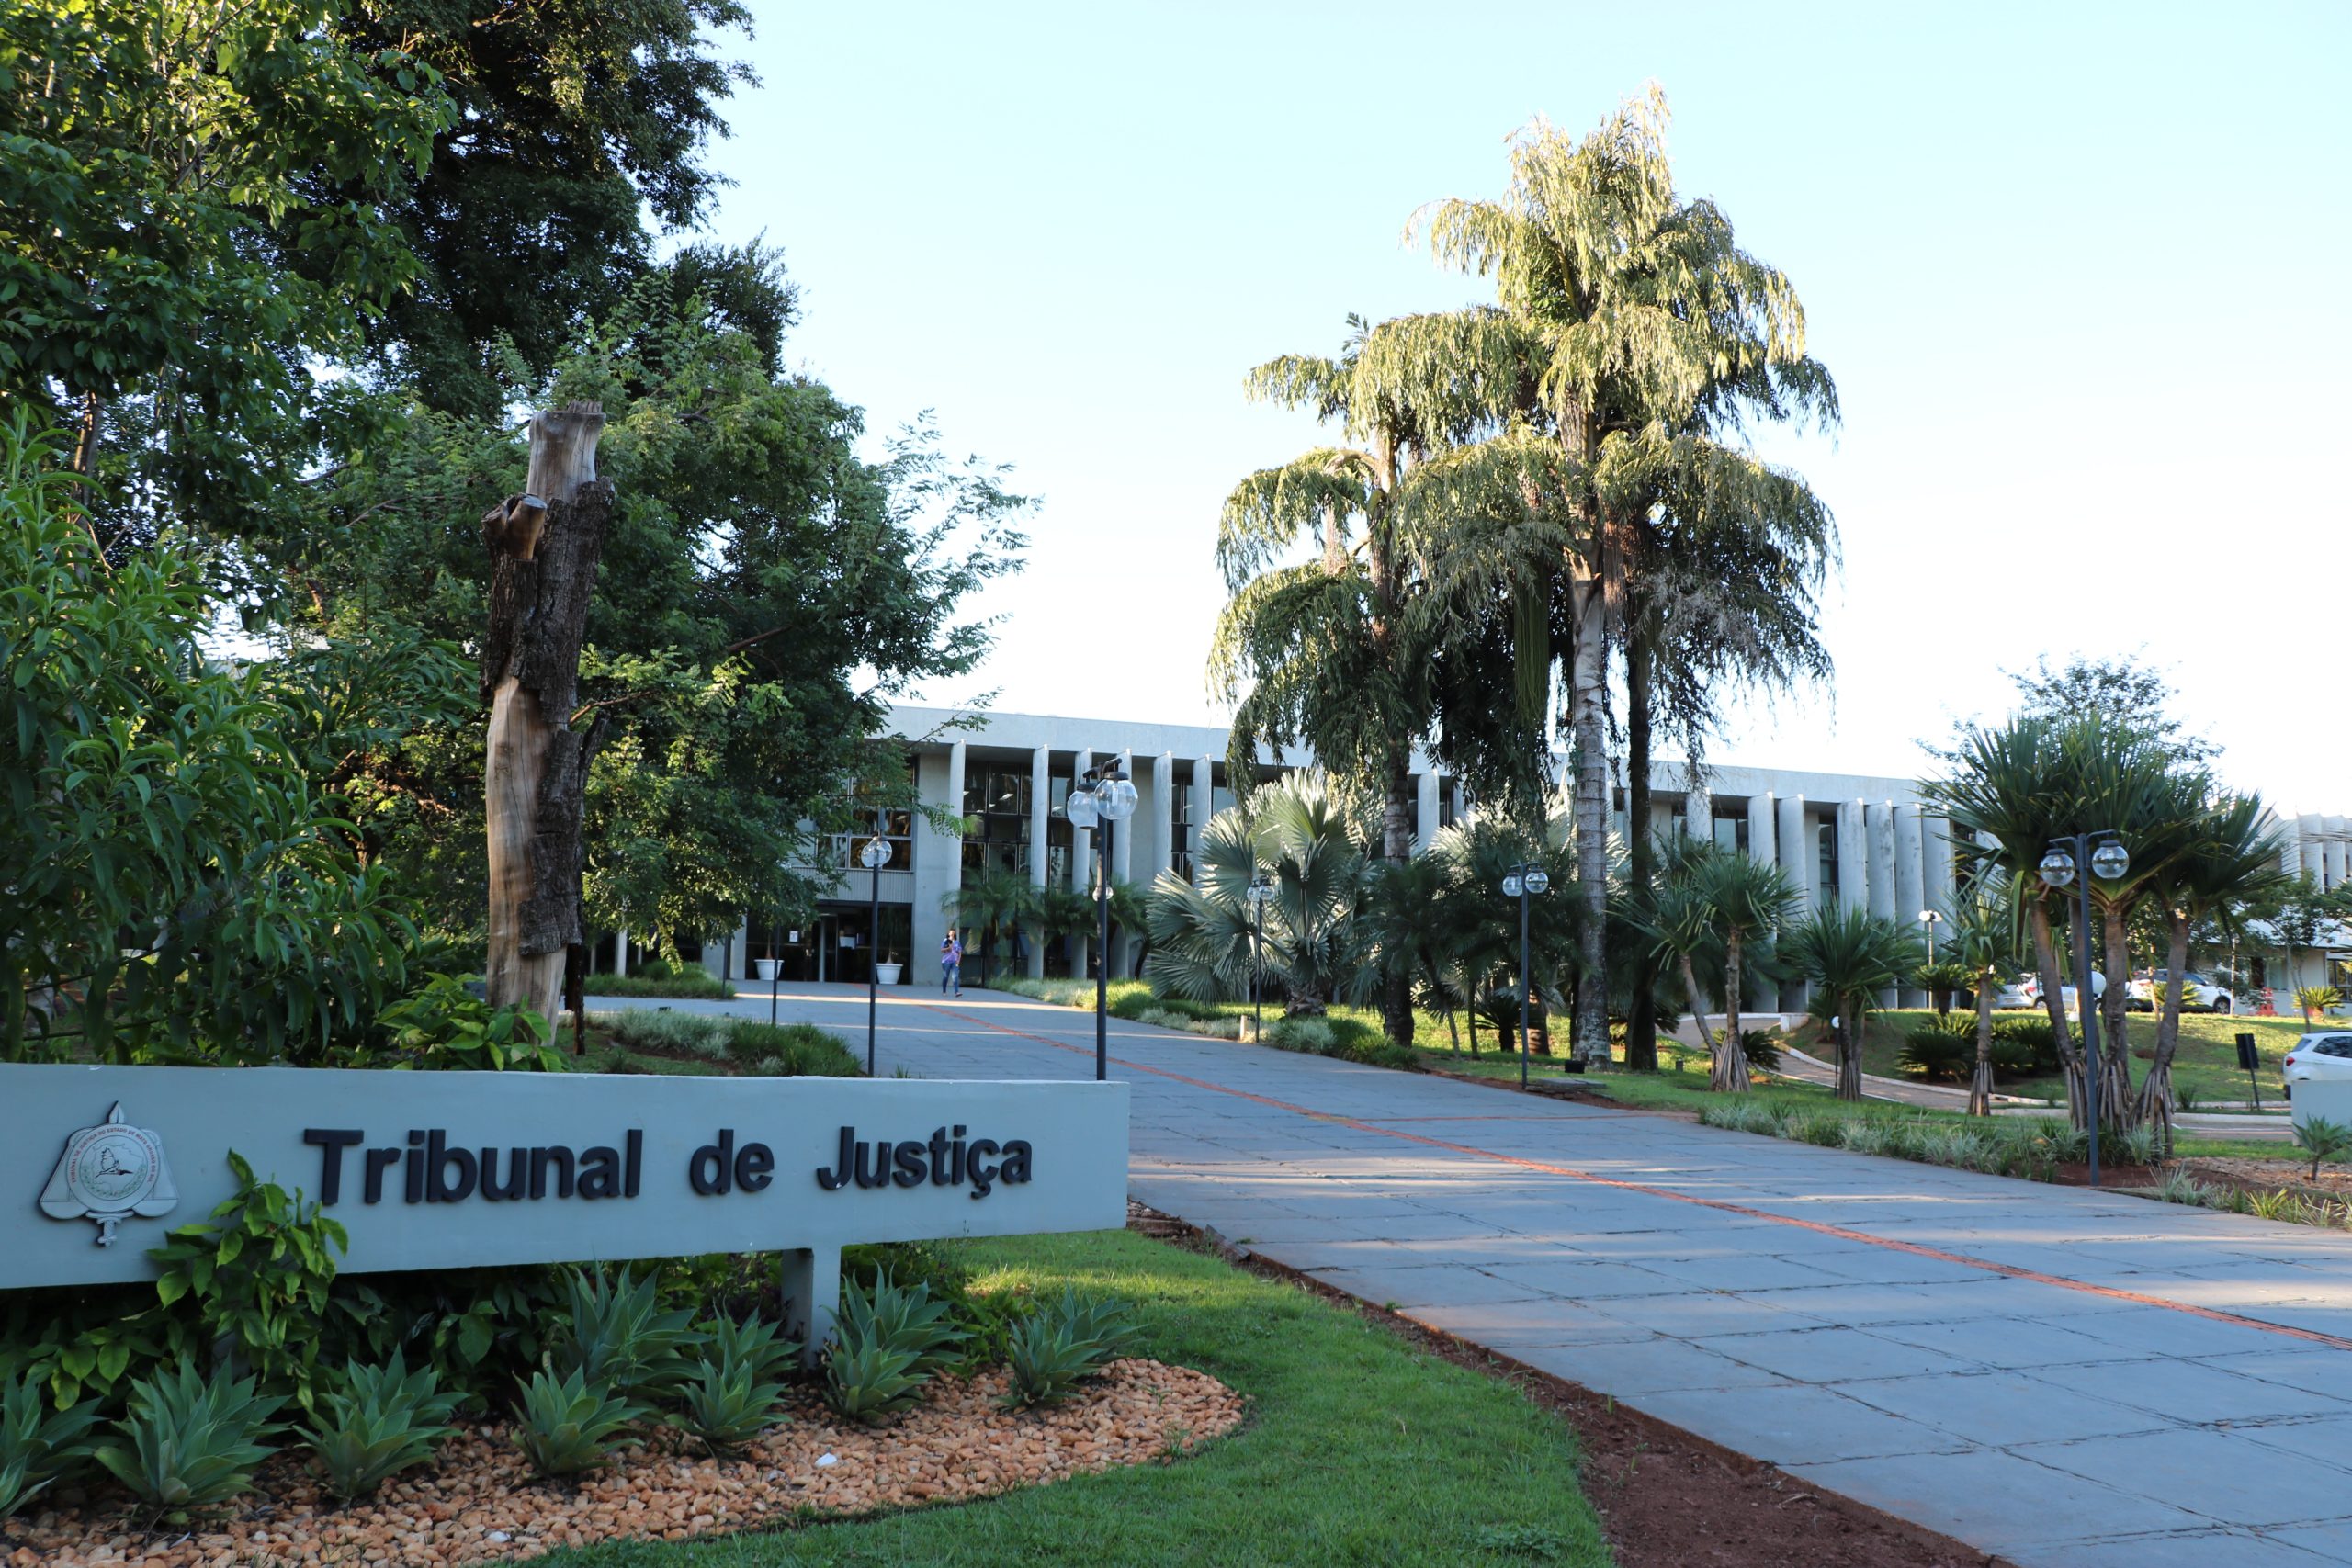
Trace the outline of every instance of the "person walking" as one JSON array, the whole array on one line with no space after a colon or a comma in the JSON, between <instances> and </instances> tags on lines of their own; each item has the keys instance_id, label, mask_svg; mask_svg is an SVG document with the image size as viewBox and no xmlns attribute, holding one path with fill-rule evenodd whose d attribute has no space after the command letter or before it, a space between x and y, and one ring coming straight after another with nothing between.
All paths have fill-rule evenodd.
<instances>
[{"instance_id":1,"label":"person walking","mask_svg":"<svg viewBox=\"0 0 2352 1568\"><path fill-rule=\"evenodd\" d=\"M961 998L960 972L963 952L956 931L951 928L943 941L940 955L943 995L949 994Z\"/></svg>"}]
</instances>

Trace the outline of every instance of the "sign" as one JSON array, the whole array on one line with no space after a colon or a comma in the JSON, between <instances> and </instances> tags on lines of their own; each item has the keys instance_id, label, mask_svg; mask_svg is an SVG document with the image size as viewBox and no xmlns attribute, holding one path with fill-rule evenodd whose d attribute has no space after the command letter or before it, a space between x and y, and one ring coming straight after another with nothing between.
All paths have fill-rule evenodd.
<instances>
[{"instance_id":1,"label":"sign","mask_svg":"<svg viewBox=\"0 0 2352 1568\"><path fill-rule=\"evenodd\" d=\"M260 1179L302 1193L349 1231L345 1273L768 1251L786 1253L787 1294L797 1273L799 1316L830 1306L842 1244L1117 1228L1125 1223L1128 1114L1125 1083L618 1076L557 1074L0 1065L0 1289L151 1280L158 1271L146 1254L175 1225L202 1219L236 1190L227 1155L239 1153Z\"/></svg>"},{"instance_id":2,"label":"sign","mask_svg":"<svg viewBox=\"0 0 2352 1568\"><path fill-rule=\"evenodd\" d=\"M2235 1036L2237 1062L2240 1069L2251 1073L2258 1072L2260 1065L2256 1034L2241 1031Z\"/></svg>"}]
</instances>

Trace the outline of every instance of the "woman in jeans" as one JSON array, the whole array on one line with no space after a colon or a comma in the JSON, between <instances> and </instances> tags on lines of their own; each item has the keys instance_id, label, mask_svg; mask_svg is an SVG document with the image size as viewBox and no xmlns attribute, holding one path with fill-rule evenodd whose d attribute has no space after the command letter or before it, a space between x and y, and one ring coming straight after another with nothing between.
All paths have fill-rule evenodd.
<instances>
[{"instance_id":1,"label":"woman in jeans","mask_svg":"<svg viewBox=\"0 0 2352 1568\"><path fill-rule=\"evenodd\" d=\"M943 994L961 995L960 966L963 953L956 931L951 928L943 942L940 955L943 975L942 987Z\"/></svg>"}]
</instances>

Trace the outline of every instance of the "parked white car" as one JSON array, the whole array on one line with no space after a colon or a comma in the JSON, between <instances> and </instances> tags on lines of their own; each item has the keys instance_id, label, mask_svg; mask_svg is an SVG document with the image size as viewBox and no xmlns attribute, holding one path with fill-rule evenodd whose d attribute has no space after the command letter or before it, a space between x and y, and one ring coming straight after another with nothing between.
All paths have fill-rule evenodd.
<instances>
[{"instance_id":1,"label":"parked white car","mask_svg":"<svg viewBox=\"0 0 2352 1568\"><path fill-rule=\"evenodd\" d=\"M2324 1032L2301 1035L2282 1062L2282 1073L2290 1099L2296 1083L2303 1081L2352 1079L2352 1032Z\"/></svg>"},{"instance_id":2,"label":"parked white car","mask_svg":"<svg viewBox=\"0 0 2352 1568\"><path fill-rule=\"evenodd\" d=\"M2232 992L2194 970L2183 972L2186 987L2182 1004L2184 1009L2232 1015L2236 1009ZM2152 1011L2169 983L2169 970L2155 970L2152 979L2135 978L2128 983L2127 991L2131 1010Z\"/></svg>"},{"instance_id":3,"label":"parked white car","mask_svg":"<svg viewBox=\"0 0 2352 1568\"><path fill-rule=\"evenodd\" d=\"M1996 989L1993 1003L1995 1009L2007 1010L2027 1009L2035 1006L2035 998L2038 988L2028 979L2014 979L2001 983Z\"/></svg>"},{"instance_id":4,"label":"parked white car","mask_svg":"<svg viewBox=\"0 0 2352 1568\"><path fill-rule=\"evenodd\" d=\"M2026 999L2023 1005L2037 1008L2042 1003L2039 976L2029 974L2019 982L2018 991ZM2075 988L2072 984L2062 985L2061 1001L2063 1009L2071 1013L2076 1009ZM2095 1003L2103 999L2105 986L2104 974L2094 969L2092 976L2092 998Z\"/></svg>"}]
</instances>

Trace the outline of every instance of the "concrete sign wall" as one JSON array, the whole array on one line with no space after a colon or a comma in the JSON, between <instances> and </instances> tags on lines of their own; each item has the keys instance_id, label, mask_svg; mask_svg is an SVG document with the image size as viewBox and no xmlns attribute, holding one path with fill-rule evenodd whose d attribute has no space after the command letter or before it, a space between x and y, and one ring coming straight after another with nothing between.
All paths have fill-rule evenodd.
<instances>
[{"instance_id":1,"label":"concrete sign wall","mask_svg":"<svg viewBox=\"0 0 2352 1568\"><path fill-rule=\"evenodd\" d=\"M0 1065L0 1289L153 1279L146 1250L233 1194L232 1149L264 1179L303 1193L350 1232L345 1272L637 1258L725 1251L793 1253L816 1278L801 1294L802 1312L831 1305L830 1268L842 1244L1113 1228L1125 1224L1128 1093L1124 1083L882 1080Z\"/></svg>"}]
</instances>

